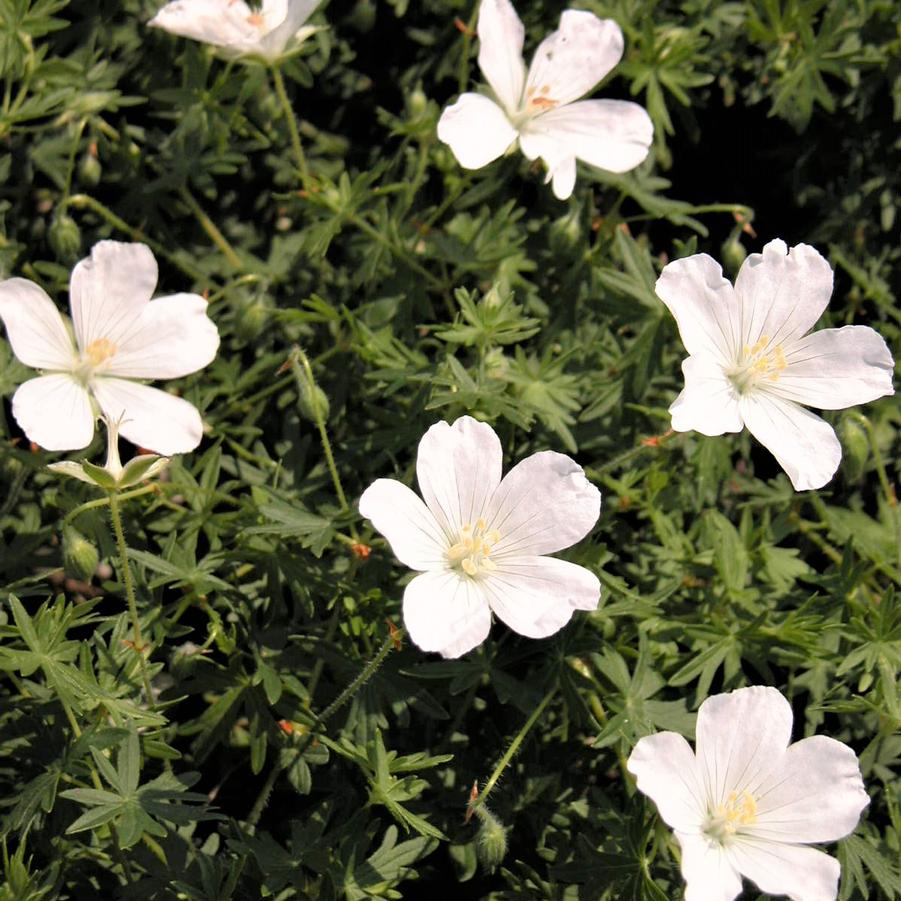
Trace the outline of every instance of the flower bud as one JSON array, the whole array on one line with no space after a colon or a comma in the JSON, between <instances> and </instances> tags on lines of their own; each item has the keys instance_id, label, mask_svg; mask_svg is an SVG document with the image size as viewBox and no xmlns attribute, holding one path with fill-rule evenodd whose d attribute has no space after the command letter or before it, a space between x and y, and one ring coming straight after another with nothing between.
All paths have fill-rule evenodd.
<instances>
[{"instance_id":1,"label":"flower bud","mask_svg":"<svg viewBox=\"0 0 901 901\"><path fill-rule=\"evenodd\" d=\"M67 575L73 578L83 581L90 581L99 563L99 555L95 545L75 529L70 526L64 526L62 534L62 544L64 568Z\"/></svg>"},{"instance_id":2,"label":"flower bud","mask_svg":"<svg viewBox=\"0 0 901 901\"><path fill-rule=\"evenodd\" d=\"M730 273L734 273L738 272L747 255L746 250L737 236L733 235L722 244L721 251L723 263Z\"/></svg>"},{"instance_id":3,"label":"flower bud","mask_svg":"<svg viewBox=\"0 0 901 901\"><path fill-rule=\"evenodd\" d=\"M841 466L845 477L849 482L857 482L861 477L865 469L870 450L868 436L866 430L860 421L860 414L843 414L839 429L840 440L843 448L843 454Z\"/></svg>"},{"instance_id":4,"label":"flower bud","mask_svg":"<svg viewBox=\"0 0 901 901\"><path fill-rule=\"evenodd\" d=\"M100 181L102 174L102 168L101 164L95 155L88 151L81 159L78 169L79 178L81 182L89 186L96 186Z\"/></svg>"},{"instance_id":5,"label":"flower bud","mask_svg":"<svg viewBox=\"0 0 901 901\"><path fill-rule=\"evenodd\" d=\"M81 251L81 235L79 227L73 219L64 213L58 213L52 220L48 233L49 243L57 258L64 261L74 260Z\"/></svg>"},{"instance_id":6,"label":"flower bud","mask_svg":"<svg viewBox=\"0 0 901 901\"><path fill-rule=\"evenodd\" d=\"M327 421L330 411L330 406L328 398L324 391L317 384L311 384L305 380L300 380L298 404L301 414L306 418L314 422Z\"/></svg>"},{"instance_id":7,"label":"flower bud","mask_svg":"<svg viewBox=\"0 0 901 901\"><path fill-rule=\"evenodd\" d=\"M271 305L266 294L259 294L249 298L238 308L236 320L236 331L239 336L248 341L252 341L258 338L268 323L272 321L272 312Z\"/></svg>"},{"instance_id":8,"label":"flower bud","mask_svg":"<svg viewBox=\"0 0 901 901\"><path fill-rule=\"evenodd\" d=\"M483 806L478 806L475 812L481 823L477 837L476 846L477 854L482 866L491 871L495 870L502 862L507 852L507 830L496 816Z\"/></svg>"},{"instance_id":9,"label":"flower bud","mask_svg":"<svg viewBox=\"0 0 901 901\"><path fill-rule=\"evenodd\" d=\"M427 97L420 87L416 87L407 97L407 108L410 119L416 119L423 115L426 111L428 104Z\"/></svg>"}]
</instances>

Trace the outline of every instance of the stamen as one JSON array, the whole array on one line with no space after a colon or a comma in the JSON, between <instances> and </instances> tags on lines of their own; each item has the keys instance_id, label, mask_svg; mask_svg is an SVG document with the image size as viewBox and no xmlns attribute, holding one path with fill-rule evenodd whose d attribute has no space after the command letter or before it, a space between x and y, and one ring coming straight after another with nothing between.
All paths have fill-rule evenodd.
<instances>
[{"instance_id":1,"label":"stamen","mask_svg":"<svg viewBox=\"0 0 901 901\"><path fill-rule=\"evenodd\" d=\"M753 346L744 345L740 357L732 367L725 372L739 393L745 393L752 389L761 381L776 382L788 365L783 348L780 344L773 348L769 347L771 339L769 335L762 335Z\"/></svg>"},{"instance_id":2,"label":"stamen","mask_svg":"<svg viewBox=\"0 0 901 901\"><path fill-rule=\"evenodd\" d=\"M88 345L83 354L94 369L117 354L117 346L107 338L99 338Z\"/></svg>"},{"instance_id":3,"label":"stamen","mask_svg":"<svg viewBox=\"0 0 901 901\"><path fill-rule=\"evenodd\" d=\"M484 518L479 517L474 526L468 523L461 526L457 541L449 547L446 553L447 560L450 567L461 571L470 577L476 577L483 573L497 570L497 564L489 558L494 546L502 537L497 529L488 530Z\"/></svg>"},{"instance_id":4,"label":"stamen","mask_svg":"<svg viewBox=\"0 0 901 901\"><path fill-rule=\"evenodd\" d=\"M721 844L727 844L732 837L743 831L743 828L754 824L757 820L757 807L755 798L747 790L740 793L731 792L724 803L717 806L710 812L702 829L708 836Z\"/></svg>"}]
</instances>

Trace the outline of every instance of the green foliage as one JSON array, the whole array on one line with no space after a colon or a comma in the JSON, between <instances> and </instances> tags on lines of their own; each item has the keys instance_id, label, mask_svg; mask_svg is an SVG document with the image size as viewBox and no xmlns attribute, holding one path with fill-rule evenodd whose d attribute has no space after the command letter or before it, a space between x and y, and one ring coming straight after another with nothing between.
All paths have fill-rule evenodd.
<instances>
[{"instance_id":1,"label":"green foliage","mask_svg":"<svg viewBox=\"0 0 901 901\"><path fill-rule=\"evenodd\" d=\"M773 237L815 244L837 271L826 325L871 324L898 350L898 121L901 109L893 2L579 0L575 5L615 19L625 32L626 54L597 95L641 101L656 125L651 158L622 176L582 166L572 200L556 202L539 167L512 153L482 170L463 170L434 133L441 108L478 81L474 2L333 0L313 17L321 29L282 67L311 178L302 184L287 114L265 66L220 60L211 48L146 27L156 0L0 0L0 277L31 278L64 308L70 268L101 238L147 242L160 262L159 293L204 292L223 343L207 369L166 386L202 410L204 443L144 483L156 458L133 457L117 485L102 468L100 439L51 473L58 456L30 447L11 414L10 397L31 374L0 338L0 898L319 899L412 898L451 890L461 898L680 899L679 848L623 767L637 739L659 729L693 735L695 711L707 695L749 684L774 684L793 702L796 738L819 732L848 743L858 752L871 803L857 831L839 844L842 901L901 898L901 697L901 513L896 499L899 409L890 398L834 416L846 451L841 473L820 492L795 493L773 459L746 435L668 434L684 348L653 286L665 261L705 251L731 269ZM530 642L495 623L490 639L460 660L432 659L398 636L407 571L356 508L361 491L381 476L414 482L416 443L433 422L471 413L496 427L508 467L539 449L571 453L605 497L597 529L564 556L599 575L603 599L551 639ZM465 821L472 785L484 781L547 690L554 695L492 790L490 818ZM128 613L128 584L109 518L108 490L119 494L142 641ZM560 5L520 1L528 54L556 24Z\"/></svg>"}]
</instances>

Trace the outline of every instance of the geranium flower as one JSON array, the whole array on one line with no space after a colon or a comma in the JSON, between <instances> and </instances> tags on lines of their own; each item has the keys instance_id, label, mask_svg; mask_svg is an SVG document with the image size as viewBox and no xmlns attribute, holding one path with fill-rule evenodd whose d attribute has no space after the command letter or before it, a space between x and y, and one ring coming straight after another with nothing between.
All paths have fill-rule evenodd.
<instances>
[{"instance_id":1,"label":"geranium flower","mask_svg":"<svg viewBox=\"0 0 901 901\"><path fill-rule=\"evenodd\" d=\"M130 442L166 455L191 451L202 438L202 423L198 410L187 401L131 380L176 378L197 371L213 361L219 344L218 330L206 313L207 303L200 295L183 293L150 300L157 282L158 268L152 253L146 245L103 241L93 247L90 258L80 261L72 272L69 291L74 338L53 302L38 285L19 277L0 282L0 311L14 355L23 363L48 373L23 383L13 396L12 413L30 440L49 450L83 449L92 441L98 408Z\"/></svg>"},{"instance_id":2,"label":"geranium flower","mask_svg":"<svg viewBox=\"0 0 901 901\"><path fill-rule=\"evenodd\" d=\"M148 24L153 27L159 27L173 34L214 45L227 57L257 57L270 63L282 56L290 45L297 46L317 29L311 26L302 27L321 0L263 0L260 9L253 9L243 0L174 0L161 9Z\"/></svg>"},{"instance_id":3,"label":"geranium flower","mask_svg":"<svg viewBox=\"0 0 901 901\"><path fill-rule=\"evenodd\" d=\"M842 743L824 736L811 736L791 745L792 710L785 698L774 688L755 686L707 698L698 711L695 753L683 737L673 732L663 732L640 739L628 760L627 769L637 777L638 789L654 801L663 820L672 827L682 850L681 870L686 882L685 901L731 901L741 893L743 875L767 893L788 895L794 901L828 901L836 898L841 865L833 857L807 846L811 843L835 841L851 833L868 801L854 750Z\"/></svg>"},{"instance_id":4,"label":"geranium flower","mask_svg":"<svg viewBox=\"0 0 901 901\"><path fill-rule=\"evenodd\" d=\"M812 247L801 243L788 251L784 242L776 239L744 261L734 287L723 277L720 265L703 253L666 264L655 289L676 319L683 343L690 354L682 365L686 386L670 408L673 428L678 431L694 430L711 437L746 427L776 457L797 490L819 488L831 479L841 459L841 446L831 426L799 405L804 404L828 410L841 409L892 393L893 360L884 340L870 327L851 326L808 333L827 306L832 290L833 274L828 262Z\"/></svg>"},{"instance_id":5,"label":"geranium flower","mask_svg":"<svg viewBox=\"0 0 901 901\"><path fill-rule=\"evenodd\" d=\"M566 625L575 610L595 610L601 588L596 576L581 566L544 555L566 548L583 538L595 524L600 510L600 494L573 459L552 451L538 452L519 463L502 479L502 451L498 437L490 426L465 415L451 424L439 421L426 432L418 446L417 477L425 502L399 481L379 478L361 495L359 510L388 541L399 561L421 573L407 585L403 600L403 618L410 637L422 650L439 652L446 657L458 657L480 644L488 636L492 611L514 631L532 638L547 637Z\"/></svg>"},{"instance_id":6,"label":"geranium flower","mask_svg":"<svg viewBox=\"0 0 901 901\"><path fill-rule=\"evenodd\" d=\"M559 29L541 41L527 74L522 57L525 30L509 0L482 0L477 27L480 43L478 63L497 101L478 93L465 93L442 113L437 129L439 139L450 146L459 163L466 168L479 169L504 154L518 139L523 153L529 160L542 158L548 169L547 181L552 181L554 194L561 200L570 197L575 183L577 159L619 174L637 166L646 158L653 136L653 126L647 112L636 103L614 100L575 101L590 91L620 62L624 47L621 29L613 20L602 20L590 12L571 10L562 13Z\"/></svg>"}]
</instances>

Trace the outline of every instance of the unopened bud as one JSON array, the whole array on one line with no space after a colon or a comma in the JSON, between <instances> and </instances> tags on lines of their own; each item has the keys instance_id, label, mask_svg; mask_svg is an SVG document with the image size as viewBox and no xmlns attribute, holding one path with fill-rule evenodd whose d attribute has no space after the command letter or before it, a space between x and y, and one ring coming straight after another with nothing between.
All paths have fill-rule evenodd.
<instances>
[{"instance_id":1,"label":"unopened bud","mask_svg":"<svg viewBox=\"0 0 901 901\"><path fill-rule=\"evenodd\" d=\"M99 555L96 546L70 525L63 528L62 539L62 544L64 568L67 575L81 581L90 581L96 570L99 563Z\"/></svg>"},{"instance_id":2,"label":"unopened bud","mask_svg":"<svg viewBox=\"0 0 901 901\"><path fill-rule=\"evenodd\" d=\"M741 243L737 236L728 238L721 247L721 254L724 265L731 273L737 273L741 267L747 255L747 251Z\"/></svg>"},{"instance_id":3,"label":"unopened bud","mask_svg":"<svg viewBox=\"0 0 901 901\"><path fill-rule=\"evenodd\" d=\"M102 166L95 154L88 152L81 158L78 169L79 178L81 182L88 186L96 186L100 181L102 174Z\"/></svg>"},{"instance_id":4,"label":"unopened bud","mask_svg":"<svg viewBox=\"0 0 901 901\"><path fill-rule=\"evenodd\" d=\"M64 213L58 213L53 219L48 231L48 236L50 245L57 258L63 261L74 260L79 254L81 250L81 232L76 222L70 217Z\"/></svg>"},{"instance_id":5,"label":"unopened bud","mask_svg":"<svg viewBox=\"0 0 901 901\"><path fill-rule=\"evenodd\" d=\"M474 810L481 823L477 837L476 845L477 855L483 867L491 871L495 870L502 862L507 852L507 828L503 826L500 820L484 806L479 806Z\"/></svg>"},{"instance_id":6,"label":"unopened bud","mask_svg":"<svg viewBox=\"0 0 901 901\"><path fill-rule=\"evenodd\" d=\"M844 476L850 482L857 482L864 473L870 450L867 432L859 418L860 414L844 414L839 429L840 440L844 451L841 465Z\"/></svg>"},{"instance_id":7,"label":"unopened bud","mask_svg":"<svg viewBox=\"0 0 901 901\"><path fill-rule=\"evenodd\" d=\"M301 415L314 422L327 421L330 410L330 406L328 398L324 391L316 384L312 384L305 380L300 380L300 386L298 402Z\"/></svg>"}]
</instances>

